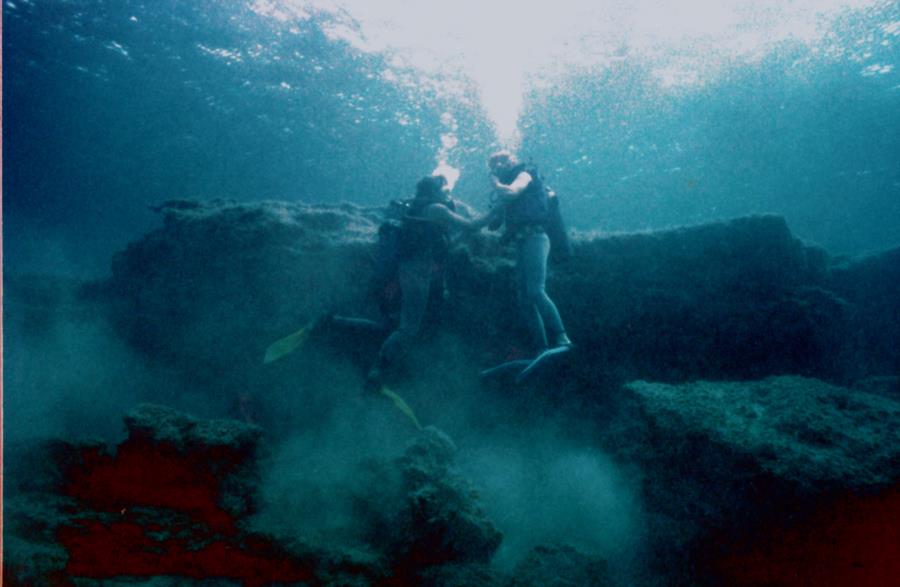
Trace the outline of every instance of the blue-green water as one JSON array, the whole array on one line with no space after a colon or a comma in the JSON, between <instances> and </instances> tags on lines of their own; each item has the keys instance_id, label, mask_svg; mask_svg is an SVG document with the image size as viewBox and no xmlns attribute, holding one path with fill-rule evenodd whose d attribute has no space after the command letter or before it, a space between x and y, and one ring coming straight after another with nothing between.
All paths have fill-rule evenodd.
<instances>
[{"instance_id":1,"label":"blue-green water","mask_svg":"<svg viewBox=\"0 0 900 587\"><path fill-rule=\"evenodd\" d=\"M13 462L18 448L44 436L121 438L121 415L143 401L173 406L197 416L258 420L275 450L260 484L263 523L289 535L336 540L358 523L356 493L379 495L361 484L360 462L397 455L414 431L388 400L359 393L380 341L322 334L274 366L261 363L266 345L308 323L367 279L362 260L317 273L322 258L307 250L257 263L282 247L278 238L245 257L229 253L245 243L243 231L195 248L209 234L194 226L137 246L105 285L65 279L104 276L114 254L162 223L152 206L179 198L351 202L375 206L410 194L417 179L438 167L460 173L454 194L484 211L488 204L487 155L501 145L536 163L560 196L569 225L583 231L643 231L762 213L783 214L794 234L835 254L855 255L900 246L900 4L875 0L793 0L725 0L679 4L678 15L656 0L604 3L559 0L528 10L471 0L427 8L400 0L348 0L345 10L323 0L4 0L3 5L3 246L7 280L4 321L5 458ZM683 238L632 240L650 253L606 257L598 246L596 264L570 265L549 280L581 360L548 390L498 390L476 383L477 374L522 343L507 268L501 261L487 283L468 275L446 300L464 316L449 313L395 387L423 421L445 430L459 443L460 465L482 494L486 511L505 535L493 564L511 570L534 544L564 541L608 559L620 585L634 585L657 546L679 565L681 528L651 519L661 501L693 523L731 498L699 492L726 469L685 452L685 480L640 469L652 446L618 391L619 378L745 377L787 372L849 381L859 375L896 383L894 253L823 284L824 255L781 293L782 277L802 265L779 243L755 249L758 235L733 248L723 240L747 228L734 227ZM39 525L15 512L6 528L7 553L24 557L21 542ZM667 253L694 239L715 253L666 269ZM798 21L797 8L820 5L829 9ZM749 278L714 275L731 262ZM627 466L604 454L603 445L614 445ZM809 419L798 391L798 418ZM7 486L29 477L12 471ZM598 7L612 19L593 21ZM385 30L403 40L385 43ZM766 255L762 275L751 274ZM692 271L710 259L710 271Z\"/></svg>"},{"instance_id":2,"label":"blue-green water","mask_svg":"<svg viewBox=\"0 0 900 587\"><path fill-rule=\"evenodd\" d=\"M451 93L444 73L417 72L388 53L362 50L330 33L337 26L358 26L352 14L333 10L275 19L259 10L260 3L100 0L8 0L3 5L4 241L6 271L99 275L108 272L110 256L159 222L148 206L173 198L282 199L312 201L353 201L375 205L409 193L417 177L430 172L441 158L462 173L455 194L482 209L487 206L485 156L503 142L472 78L455 77ZM631 46L626 33L606 58L562 68L551 83L526 85L519 119L520 155L535 160L563 199L569 224L581 230L624 231L658 228L764 212L783 214L796 234L835 253L857 254L900 245L900 5L875 1L862 9L836 11L815 43L784 37L750 56L734 56L713 74L699 73L695 83L673 85L656 75L649 54ZM529 75L540 74L538 63L517 64Z\"/></svg>"}]
</instances>

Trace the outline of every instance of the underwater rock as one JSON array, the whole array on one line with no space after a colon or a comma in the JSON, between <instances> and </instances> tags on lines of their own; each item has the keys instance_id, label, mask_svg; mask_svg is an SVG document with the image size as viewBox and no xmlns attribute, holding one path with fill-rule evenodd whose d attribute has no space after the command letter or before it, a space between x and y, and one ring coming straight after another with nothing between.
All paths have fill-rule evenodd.
<instances>
[{"instance_id":1,"label":"underwater rock","mask_svg":"<svg viewBox=\"0 0 900 587\"><path fill-rule=\"evenodd\" d=\"M96 441L70 442L56 440L7 443L4 449L3 556L3 584L41 587L65 584L66 578L64 571L69 554L57 538L58 530L77 516L78 502L64 493L68 482L64 471L84 464L84 453L103 449L103 443Z\"/></svg>"},{"instance_id":2,"label":"underwater rock","mask_svg":"<svg viewBox=\"0 0 900 587\"><path fill-rule=\"evenodd\" d=\"M513 570L509 576L502 576L487 566L475 564L464 565L450 564L430 568L421 573L415 584L424 587L610 587L616 584L610 577L607 562L601 558L584 554L569 545L536 546Z\"/></svg>"},{"instance_id":3,"label":"underwater rock","mask_svg":"<svg viewBox=\"0 0 900 587\"><path fill-rule=\"evenodd\" d=\"M855 375L859 377L874 377L897 376L900 372L900 247L891 250L857 259L836 263L830 272L827 287L850 303L852 310L854 362L856 366Z\"/></svg>"},{"instance_id":4,"label":"underwater rock","mask_svg":"<svg viewBox=\"0 0 900 587\"><path fill-rule=\"evenodd\" d=\"M366 281L358 277L370 272L370 254L380 216L378 211L351 205L310 205L281 202L252 203L170 201L159 207L164 227L147 235L113 258L111 279L96 288L95 295L106 298L113 323L131 345L156 361L175 368L193 388L206 387L210 394L234 398L247 391L248 383L266 376L260 360L268 344L334 308L353 305L346 300L365 300Z\"/></svg>"},{"instance_id":5,"label":"underwater rock","mask_svg":"<svg viewBox=\"0 0 900 587\"><path fill-rule=\"evenodd\" d=\"M378 475L382 483L366 492L367 503L360 503L356 510L372 524L367 551L324 550L288 537L277 537L260 531L250 523L260 482L257 472L262 430L255 426L228 420L198 420L169 408L150 404L138 406L124 417L129 436L111 453L103 442L42 442L22 451L14 466L17 480L12 501L7 503L5 581L11 585L55 585L74 577L88 582L176 576L183 584L219 579L256 587L274 582L323 585L450 584L452 576L464 584L480 576L487 586L497 578L486 566L500 545L501 534L480 508L478 495L454 467L456 448L447 435L427 427L399 458L385 462Z\"/></svg>"},{"instance_id":6,"label":"underwater rock","mask_svg":"<svg viewBox=\"0 0 900 587\"><path fill-rule=\"evenodd\" d=\"M548 286L579 348L590 351L591 363L582 365L577 376L583 381L611 378L621 381L639 379L675 382L693 379L754 378L789 372L843 383L867 374L859 372L856 332L863 302L830 288L839 281L829 280L831 262L826 252L798 241L780 216L757 216L680 229L610 236L583 235L574 240L575 254L564 264L551 264ZM206 387L218 396L237 398L254 384L276 385L260 358L268 345L330 311L376 318L379 310L366 285L373 269L374 241L383 210L347 205L313 205L279 202L250 203L177 201L159 207L165 224L115 257L111 279L100 286L115 326L136 349L180 372L193 388ZM477 370L525 352L527 336L516 312L512 250L499 246L497 236L484 234L452 250L447 262L447 291L442 328L472 348L472 355L487 357ZM348 354L358 352L359 337L347 336L338 340ZM878 307L884 312L896 311L891 300ZM353 360L370 362L372 353L361 353Z\"/></svg>"},{"instance_id":7,"label":"underwater rock","mask_svg":"<svg viewBox=\"0 0 900 587\"><path fill-rule=\"evenodd\" d=\"M822 288L829 263L825 251L805 245L793 236L782 217L756 216L698 226L662 231L609 236L577 242L575 255L566 265L555 270L548 284L563 316L571 316L569 327L573 340L592 349L603 371L616 371L622 380L643 379L674 382L700 378L756 378L779 373L805 374L830 379L841 375L835 372L847 337L847 307L840 299Z\"/></svg>"},{"instance_id":8,"label":"underwater rock","mask_svg":"<svg viewBox=\"0 0 900 587\"><path fill-rule=\"evenodd\" d=\"M900 483L900 402L882 396L834 386L814 379L786 376L743 382L696 382L674 385L636 381L627 385L648 425L642 454L646 475L644 490L649 510L678 521L680 536L673 532L659 548L686 548L687 554L682 558L709 570L738 553L768 544L768 555L759 554L760 565L779 557L779 548L793 548L786 537L795 534L806 536L802 552L796 552L797 560L814 560L814 551L822 564L837 557L848 546L841 534L849 525L822 526L821 514L854 500L882 502L882 517L890 519L897 506L896 500L886 498ZM870 542L889 539L889 528L870 526ZM869 557L869 572L882 572L888 558ZM877 507L867 502L860 509Z\"/></svg>"},{"instance_id":9,"label":"underwater rock","mask_svg":"<svg viewBox=\"0 0 900 587\"><path fill-rule=\"evenodd\" d=\"M211 484L208 490L215 499L215 503L231 517L243 517L254 511L258 481L257 459L262 430L257 426L233 420L196 420L167 407L148 404L144 404L126 414L124 421L128 432L128 439L117 448L114 467L140 472L141 476L153 480L153 488L162 495L184 494L186 479L201 479ZM173 471L183 470L185 476L171 477ZM164 483L169 479L180 486L165 487ZM123 463L124 459L137 458L137 463ZM134 480L135 484L142 484L141 480Z\"/></svg>"},{"instance_id":10,"label":"underwater rock","mask_svg":"<svg viewBox=\"0 0 900 587\"><path fill-rule=\"evenodd\" d=\"M387 544L386 554L395 576L413 579L430 567L449 564L456 565L483 564L489 562L501 543L502 535L481 509L478 495L472 486L459 474L454 465L456 448L451 439L434 427L426 427L401 457L390 465L399 499L389 500L399 506L380 526L385 536L372 535L376 542Z\"/></svg>"},{"instance_id":11,"label":"underwater rock","mask_svg":"<svg viewBox=\"0 0 900 587\"><path fill-rule=\"evenodd\" d=\"M900 403L878 395L853 391L808 378L781 376L758 381L730 382L699 381L678 385L638 382L625 386L636 395L657 434L672 441L702 438L711 451L718 447L744 462L740 466L750 473L752 463L759 473L764 473L791 484L804 493L821 493L837 489L857 490L889 485L900 480L900 432L896 425L900 420Z\"/></svg>"},{"instance_id":12,"label":"underwater rock","mask_svg":"<svg viewBox=\"0 0 900 587\"><path fill-rule=\"evenodd\" d=\"M646 468L645 497L659 528L674 528L670 550L679 557L695 543L709 545L710 527L729 532L765 525L763 520L791 519L844 491L873 491L896 480L896 437L881 423L896 420L895 402L863 392L874 384L888 396L895 390L898 304L895 252L842 265L793 236L782 217L760 216L670 230L622 235L582 235L574 240L574 254L565 264L551 264L548 285L576 343L570 366L551 384L533 387L586 421L602 411L605 420L591 423L608 441L619 430L617 457ZM331 311L375 318L379 313L367 287L381 211L349 205L327 206L283 203L169 202L160 207L164 225L115 256L111 278L83 290L95 307L103 307L117 332L141 357L203 401L241 404L240 417L260 423L272 438L282 420L287 434L325 422L350 399L376 352L380 334L362 349L362 336L336 336L325 344L314 326L303 348L268 366L261 360L268 345ZM498 547L500 534L479 511L477 498L454 471L452 441L431 430L404 457L381 472L384 483L373 488L377 503L363 499L359 509L371 520L371 544L403 577L441 577L440 567L492 581L478 570ZM143 495L144 506L221 533L233 527L233 519L254 511L255 429L198 423L182 415L147 408L129 415L125 449L172 459L193 455L216 464L171 469L159 482L199 471L207 480L182 496L195 505L183 507ZM474 380L481 369L522 354L526 336L515 308L514 257L493 235L483 235L450 251L442 333L463 351L446 370L460 381ZM757 380L786 372L855 387L852 391L802 377L724 384L662 385L694 380ZM439 347L424 336L410 358L432 365ZM116 458L97 447L87 470L114 471ZM21 323L46 329L44 310ZM663 383L632 384L623 401L621 383L638 379ZM261 409L243 411L246 397L255 398ZM517 395L530 408L537 393Z\"/></svg>"},{"instance_id":13,"label":"underwater rock","mask_svg":"<svg viewBox=\"0 0 900 587\"><path fill-rule=\"evenodd\" d=\"M875 376L861 379L855 382L853 388L868 393L884 395L900 401L900 377L896 376L885 376L881 377Z\"/></svg>"},{"instance_id":14,"label":"underwater rock","mask_svg":"<svg viewBox=\"0 0 900 587\"><path fill-rule=\"evenodd\" d=\"M417 579L416 585L423 587L503 587L507 584L488 565L470 564L466 565L446 564L441 566L431 567L422 571Z\"/></svg>"},{"instance_id":15,"label":"underwater rock","mask_svg":"<svg viewBox=\"0 0 900 587\"><path fill-rule=\"evenodd\" d=\"M216 581L261 587L272 582L331 584L352 585L347 576L368 584L380 572L373 562L300 544L281 543L268 535L247 529L244 522L253 511L258 483L256 471L261 431L257 427L234 421L199 421L163 406L141 405L125 417L129 437L111 453L102 442L37 442L15 459L16 486L6 504L4 583L11 585L70 585L73 579L98 582L174 577L175 584L212 584Z\"/></svg>"},{"instance_id":16,"label":"underwater rock","mask_svg":"<svg viewBox=\"0 0 900 587\"><path fill-rule=\"evenodd\" d=\"M607 562L601 558L588 556L569 546L541 546L534 548L516 568L513 574L514 578L509 582L509 587L561 587L572 585L587 587L611 587L613 583L609 576Z\"/></svg>"}]
</instances>

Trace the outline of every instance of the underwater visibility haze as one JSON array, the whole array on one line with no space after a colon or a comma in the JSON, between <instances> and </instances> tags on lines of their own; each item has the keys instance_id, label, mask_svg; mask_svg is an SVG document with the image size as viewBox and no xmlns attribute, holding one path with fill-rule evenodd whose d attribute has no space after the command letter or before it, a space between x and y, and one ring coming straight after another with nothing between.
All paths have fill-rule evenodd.
<instances>
[{"instance_id":1,"label":"underwater visibility haze","mask_svg":"<svg viewBox=\"0 0 900 587\"><path fill-rule=\"evenodd\" d=\"M896 571L897 549L882 545L900 508L900 301L900 3L884 0L607 0L407 2L403 0L3 0L3 208L4 580L13 585L165 575L174 583L220 579L226 584L541 585L822 584L823 577L873 586ZM398 378L379 395L360 390L383 337L328 331L334 314L377 316L369 285L376 234L389 201L411 197L421 177L443 173L456 197L483 214L492 204L487 157L502 147L535 164L558 195L575 250L568 262L551 262L547 286L576 344L555 370L524 385L484 383L478 372L522 355L526 335L515 309L514 258L495 234L481 233L448 252L444 292Z\"/></svg>"},{"instance_id":2,"label":"underwater visibility haze","mask_svg":"<svg viewBox=\"0 0 900 587\"><path fill-rule=\"evenodd\" d=\"M897 50L900 17L896 3L875 1L694 2L674 7L663 2L609 3L566 2L519 7L514 3L282 2L15 1L4 2L5 232L8 271L104 274L111 254L157 222L148 207L170 198L278 199L376 204L408 194L416 178L443 163L462 174L455 195L486 208L485 156L494 145L516 146L523 159L533 159L565 200L571 224L581 230L626 231L696 223L754 213L781 213L800 237L836 253L854 254L896 246L900 214Z\"/></svg>"}]
</instances>

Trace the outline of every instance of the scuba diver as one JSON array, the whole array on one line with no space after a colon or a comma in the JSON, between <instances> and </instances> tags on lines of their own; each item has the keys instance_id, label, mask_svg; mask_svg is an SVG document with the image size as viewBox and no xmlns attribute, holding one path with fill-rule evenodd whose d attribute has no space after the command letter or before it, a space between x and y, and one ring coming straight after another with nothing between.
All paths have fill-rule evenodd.
<instances>
[{"instance_id":1,"label":"scuba diver","mask_svg":"<svg viewBox=\"0 0 900 587\"><path fill-rule=\"evenodd\" d=\"M498 214L500 206L480 218L469 218L456 212L457 206L465 206L449 197L448 183L443 175L424 177L417 183L415 197L407 203L402 219L397 249L398 272L400 292L400 312L398 325L382 344L377 360L368 373L366 380L366 389L376 389L381 386L385 371L394 366L408 351L419 331L429 298L433 282L442 279L442 264L448 252L451 229L477 231L494 221Z\"/></svg>"},{"instance_id":2,"label":"scuba diver","mask_svg":"<svg viewBox=\"0 0 900 587\"><path fill-rule=\"evenodd\" d=\"M520 163L510 151L502 150L491 155L488 161L495 196L502 205L496 207L504 210L504 215L496 217L489 229L497 231L504 222L507 228L502 240L515 242L517 257L517 295L520 308L533 344L540 355L549 349L567 349L572 346L556 306L545 290L548 256L550 252L550 239L547 231L553 229L550 203L547 189L535 166Z\"/></svg>"}]
</instances>

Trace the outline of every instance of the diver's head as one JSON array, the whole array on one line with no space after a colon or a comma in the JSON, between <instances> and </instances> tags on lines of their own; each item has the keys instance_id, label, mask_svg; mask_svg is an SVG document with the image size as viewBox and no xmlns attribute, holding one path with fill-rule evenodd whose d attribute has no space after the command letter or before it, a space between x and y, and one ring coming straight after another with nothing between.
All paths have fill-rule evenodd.
<instances>
[{"instance_id":1,"label":"diver's head","mask_svg":"<svg viewBox=\"0 0 900 587\"><path fill-rule=\"evenodd\" d=\"M422 199L430 201L443 201L447 199L449 190L447 178L442 175L435 175L422 178L416 185L416 199Z\"/></svg>"},{"instance_id":2,"label":"diver's head","mask_svg":"<svg viewBox=\"0 0 900 587\"><path fill-rule=\"evenodd\" d=\"M498 175L513 168L518 164L518 160L513 153L507 150L499 150L491 155L488 160L488 165L492 174Z\"/></svg>"}]
</instances>

